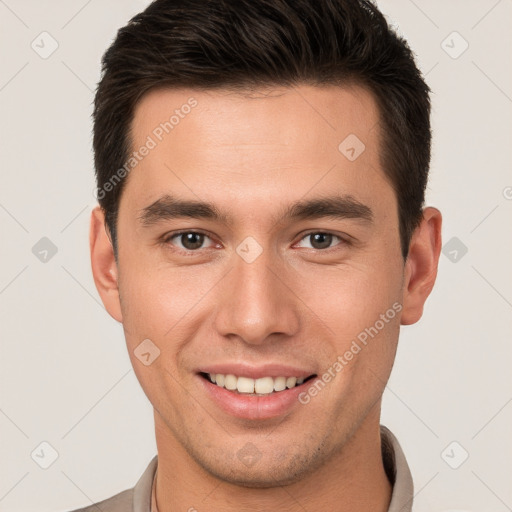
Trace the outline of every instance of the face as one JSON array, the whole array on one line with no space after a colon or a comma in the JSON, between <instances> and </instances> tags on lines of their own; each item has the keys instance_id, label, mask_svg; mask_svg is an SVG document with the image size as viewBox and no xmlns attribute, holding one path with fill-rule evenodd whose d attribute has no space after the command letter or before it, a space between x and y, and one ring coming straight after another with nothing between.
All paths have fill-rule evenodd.
<instances>
[{"instance_id":1,"label":"face","mask_svg":"<svg viewBox=\"0 0 512 512\"><path fill-rule=\"evenodd\" d=\"M394 360L408 275L401 254L396 196L379 163L379 112L371 94L360 88L300 87L241 94L226 91L154 90L137 105L133 123L133 149L152 146L129 173L119 206L118 227L118 260L113 268L119 294L111 293L107 308L124 326L129 354L139 381L154 408L160 438L188 456L210 474L227 481L257 487L294 482L341 454L349 438L366 424L378 425L380 399ZM147 353L144 365L139 358L142 346ZM175 113L171 128L164 124Z\"/></svg>"}]
</instances>

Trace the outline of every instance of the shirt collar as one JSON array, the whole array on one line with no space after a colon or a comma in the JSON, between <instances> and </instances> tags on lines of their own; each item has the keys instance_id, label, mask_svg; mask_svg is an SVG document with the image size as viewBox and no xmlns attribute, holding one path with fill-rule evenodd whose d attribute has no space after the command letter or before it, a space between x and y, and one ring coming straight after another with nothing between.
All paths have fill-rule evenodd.
<instances>
[{"instance_id":1,"label":"shirt collar","mask_svg":"<svg viewBox=\"0 0 512 512\"><path fill-rule=\"evenodd\" d=\"M407 461L400 445L397 439L387 427L381 425L380 430L381 434L382 454L384 466L389 479L393 486L392 496L388 512L411 512L413 500L413 483L412 476Z\"/></svg>"}]
</instances>

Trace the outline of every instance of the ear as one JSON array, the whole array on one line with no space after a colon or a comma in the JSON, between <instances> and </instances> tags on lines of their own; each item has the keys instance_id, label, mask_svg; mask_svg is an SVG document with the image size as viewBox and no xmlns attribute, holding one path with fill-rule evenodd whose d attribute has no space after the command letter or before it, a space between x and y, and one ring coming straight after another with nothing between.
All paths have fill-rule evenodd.
<instances>
[{"instance_id":1,"label":"ear","mask_svg":"<svg viewBox=\"0 0 512 512\"><path fill-rule=\"evenodd\" d=\"M403 297L403 308L401 318L401 325L407 325L414 324L421 318L426 300L432 290L436 279L441 246L441 235L442 217L440 211L432 207L423 209L423 217L420 224L413 233L409 247L409 251L405 266Z\"/></svg>"},{"instance_id":2,"label":"ear","mask_svg":"<svg viewBox=\"0 0 512 512\"><path fill-rule=\"evenodd\" d=\"M122 318L119 295L118 282L118 270L114 255L113 247L106 228L104 211L98 205L91 213L90 231L89 236L92 271L96 287L104 305L109 314L118 322L122 322Z\"/></svg>"}]
</instances>

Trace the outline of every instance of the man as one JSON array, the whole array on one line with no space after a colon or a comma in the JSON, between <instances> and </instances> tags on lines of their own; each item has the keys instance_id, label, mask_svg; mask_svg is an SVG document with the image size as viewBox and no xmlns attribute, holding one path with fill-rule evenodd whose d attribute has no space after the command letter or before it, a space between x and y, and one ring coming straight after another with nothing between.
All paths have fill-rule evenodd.
<instances>
[{"instance_id":1,"label":"man","mask_svg":"<svg viewBox=\"0 0 512 512\"><path fill-rule=\"evenodd\" d=\"M411 511L413 498L412 477L397 439L379 422L382 395L393 365L401 325L417 323L435 280L441 244L441 213L423 204L430 157L430 95L405 41L391 31L375 5L364 0L157 0L122 28L103 59L103 73L95 98L94 145L99 205L92 213L90 237L92 268L97 289L109 314L123 325L130 357L141 385L153 406L158 452L134 488L82 510L153 512L286 511L322 510L345 512Z\"/></svg>"}]
</instances>

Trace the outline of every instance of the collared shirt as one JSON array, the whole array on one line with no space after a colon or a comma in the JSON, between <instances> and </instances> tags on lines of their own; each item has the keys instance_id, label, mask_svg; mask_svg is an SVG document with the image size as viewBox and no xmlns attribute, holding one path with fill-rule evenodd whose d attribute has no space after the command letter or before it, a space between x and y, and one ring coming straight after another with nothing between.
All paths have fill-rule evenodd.
<instances>
[{"instance_id":1,"label":"collared shirt","mask_svg":"<svg viewBox=\"0 0 512 512\"><path fill-rule=\"evenodd\" d=\"M392 496L388 512L411 512L413 500L413 482L410 470L403 452L396 438L387 427L380 425L383 462L387 476L393 486ZM105 500L81 509L77 509L71 512L97 512L99 508L103 512L156 512L151 507L152 490L159 457L155 455L134 487L121 492Z\"/></svg>"}]
</instances>

